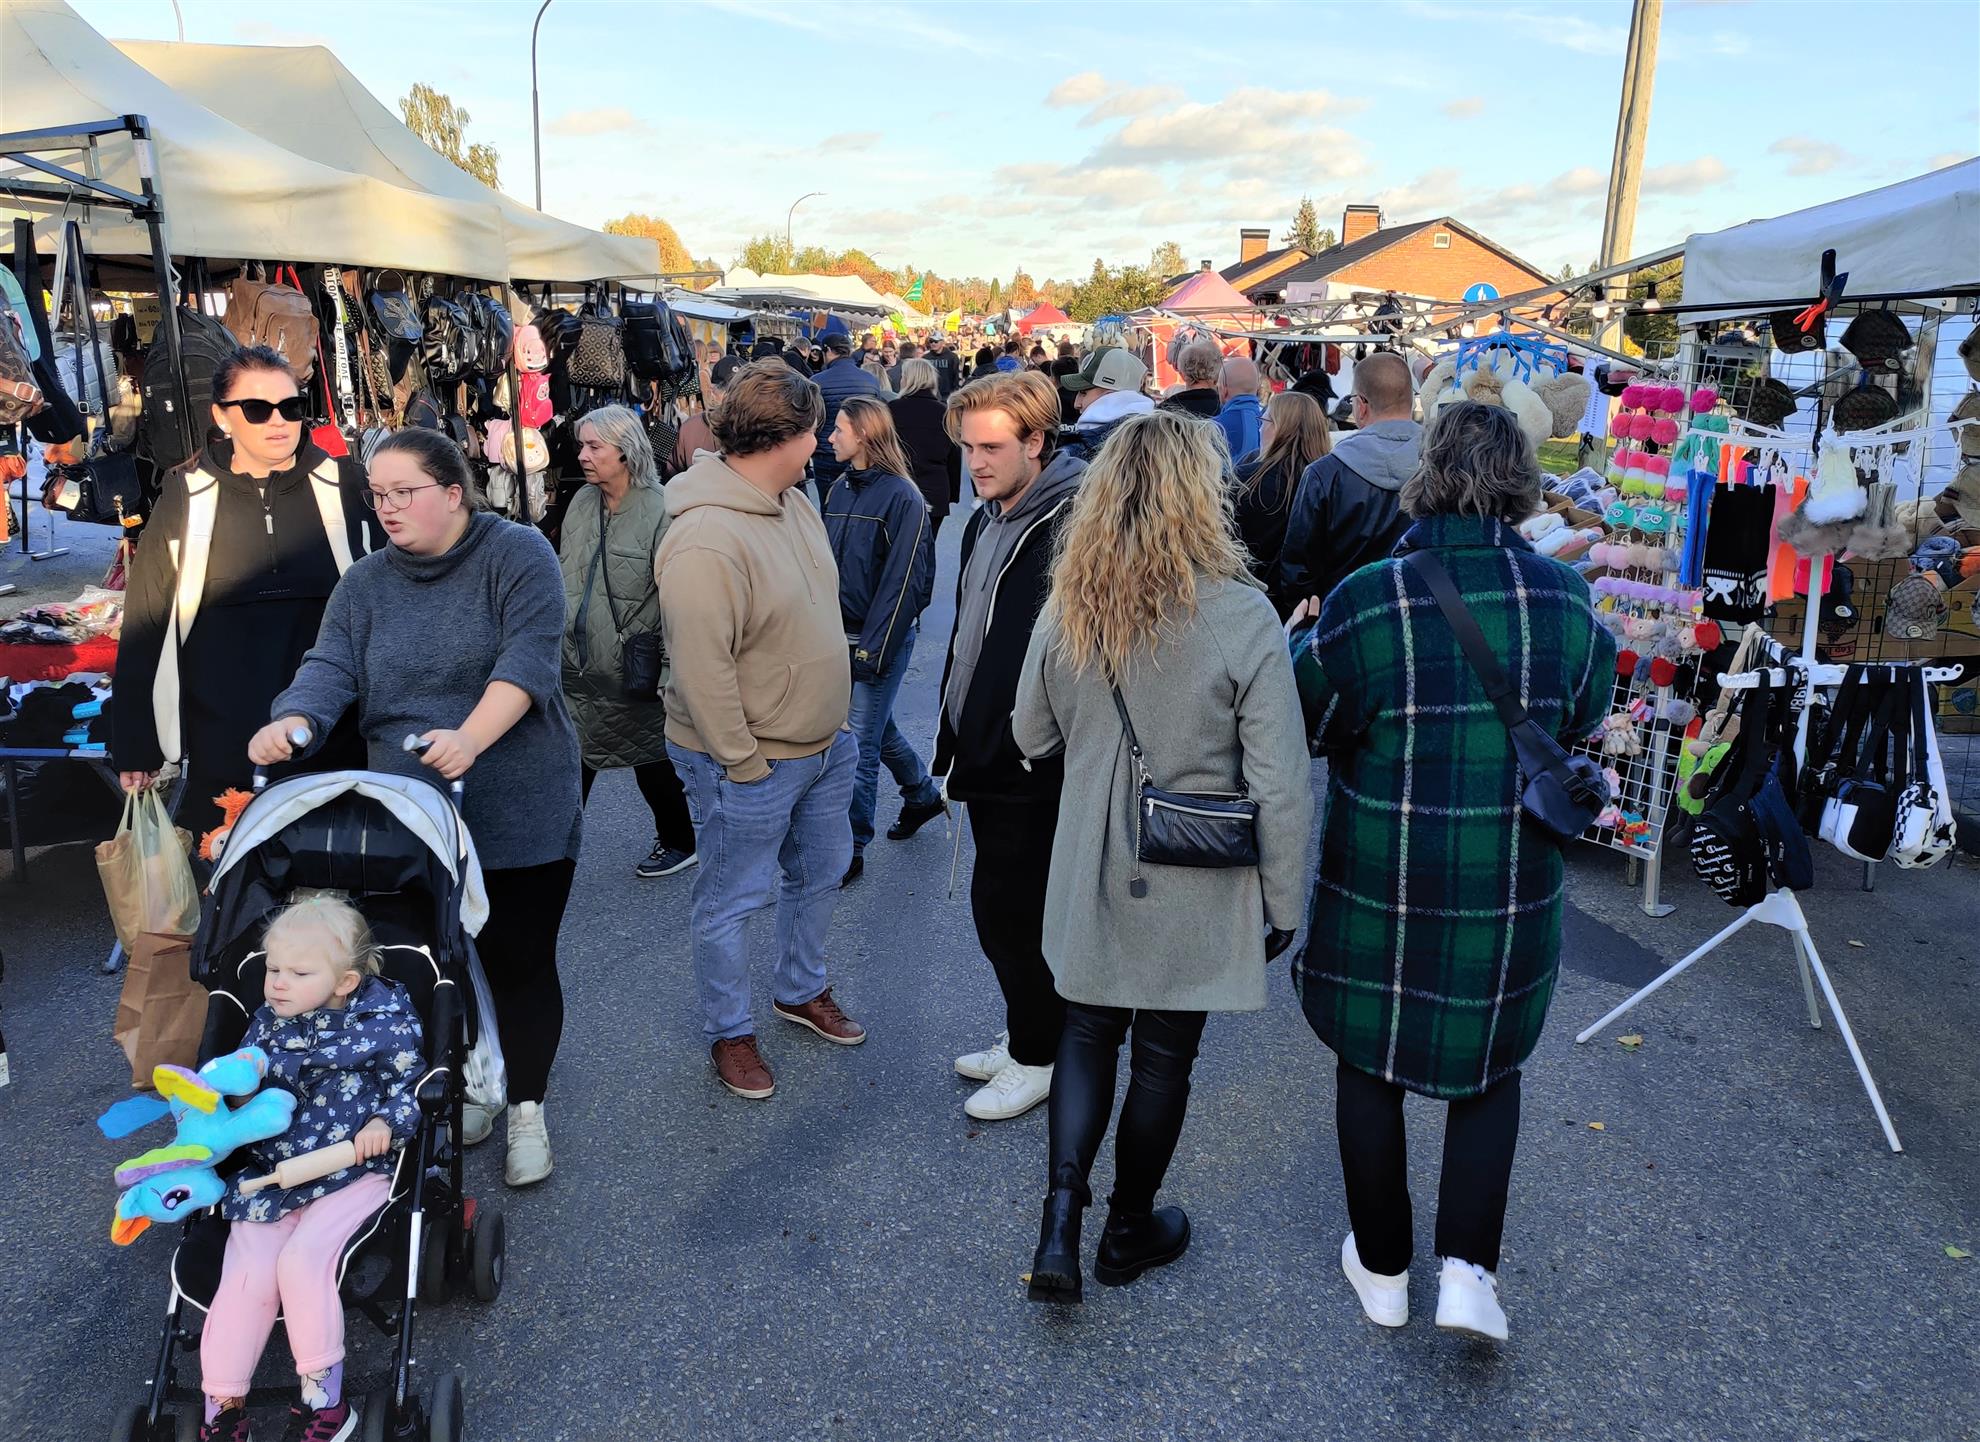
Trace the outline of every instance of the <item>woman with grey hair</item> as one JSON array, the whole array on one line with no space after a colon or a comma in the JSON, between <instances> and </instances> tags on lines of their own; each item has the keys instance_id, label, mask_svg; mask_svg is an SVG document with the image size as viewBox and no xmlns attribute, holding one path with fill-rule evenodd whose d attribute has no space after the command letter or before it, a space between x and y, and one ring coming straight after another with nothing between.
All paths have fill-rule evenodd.
<instances>
[{"instance_id":1,"label":"woman with grey hair","mask_svg":"<svg viewBox=\"0 0 1980 1442\"><path fill-rule=\"evenodd\" d=\"M586 800L598 771L629 766L654 818L656 834L651 852L634 869L642 880L670 876L696 864L694 832L681 783L666 753L665 660L633 690L626 665L627 645L657 649L661 626L654 558L669 521L651 444L636 412L617 404L590 411L578 423L579 460L587 485L570 503L561 530L561 562L566 604L566 626L562 646L563 689L582 745L581 791Z\"/></svg>"},{"instance_id":2,"label":"woman with grey hair","mask_svg":"<svg viewBox=\"0 0 1980 1442\"><path fill-rule=\"evenodd\" d=\"M1440 410L1399 503L1411 522L1392 557L1358 569L1327 596L1316 622L1293 632L1294 666L1309 735L1329 760L1328 801L1306 945L1292 972L1310 1026L1337 1055L1337 1129L1350 1225L1341 1264L1371 1321L1394 1328L1406 1323L1412 1239L1403 1114L1406 1090L1449 1102L1434 1244L1442 1265L1437 1326L1500 1341L1508 1335L1496 1277L1519 1115L1520 1071L1538 1041L1555 982L1561 936L1563 861L1560 843L1524 817L1521 776L1510 737L1426 575L1425 557L1448 578L1534 720L1565 746L1588 734L1608 710L1616 644L1592 614L1587 584L1571 568L1537 554L1514 527L1540 506L1540 476L1531 445L1509 411L1463 401Z\"/></svg>"}]
</instances>

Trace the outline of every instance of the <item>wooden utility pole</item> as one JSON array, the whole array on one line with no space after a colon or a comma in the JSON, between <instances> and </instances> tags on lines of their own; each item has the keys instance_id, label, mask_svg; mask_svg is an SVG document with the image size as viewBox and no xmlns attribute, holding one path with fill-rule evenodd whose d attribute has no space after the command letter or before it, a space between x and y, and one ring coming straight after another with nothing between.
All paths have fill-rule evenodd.
<instances>
[{"instance_id":1,"label":"wooden utility pole","mask_svg":"<svg viewBox=\"0 0 1980 1442\"><path fill-rule=\"evenodd\" d=\"M1630 259L1646 136L1651 105L1663 0L1634 0L1628 37L1617 126L1611 167L1598 269ZM1619 348L1621 323L1619 314L1598 330L1598 339L1611 349ZM1612 302L1628 297L1628 275L1621 275L1608 280L1605 293Z\"/></svg>"}]
</instances>

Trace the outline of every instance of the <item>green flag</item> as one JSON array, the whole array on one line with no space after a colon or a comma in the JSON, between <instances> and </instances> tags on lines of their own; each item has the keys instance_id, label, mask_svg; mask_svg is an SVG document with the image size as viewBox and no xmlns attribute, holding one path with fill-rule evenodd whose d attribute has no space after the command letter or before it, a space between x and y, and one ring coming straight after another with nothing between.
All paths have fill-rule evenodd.
<instances>
[{"instance_id":1,"label":"green flag","mask_svg":"<svg viewBox=\"0 0 1980 1442\"><path fill-rule=\"evenodd\" d=\"M925 275L917 278L904 294L903 298L910 303L918 307L923 303Z\"/></svg>"}]
</instances>

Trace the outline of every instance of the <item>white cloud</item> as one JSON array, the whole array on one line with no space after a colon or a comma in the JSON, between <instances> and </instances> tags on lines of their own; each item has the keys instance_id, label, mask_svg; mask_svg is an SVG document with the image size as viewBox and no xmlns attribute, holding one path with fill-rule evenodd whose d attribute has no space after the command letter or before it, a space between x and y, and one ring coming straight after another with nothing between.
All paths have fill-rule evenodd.
<instances>
[{"instance_id":1,"label":"white cloud","mask_svg":"<svg viewBox=\"0 0 1980 1442\"><path fill-rule=\"evenodd\" d=\"M1045 102L1049 107L1062 108L1091 105L1101 100L1107 92L1107 81L1096 71L1086 71L1072 76L1062 81L1049 92Z\"/></svg>"},{"instance_id":2,"label":"white cloud","mask_svg":"<svg viewBox=\"0 0 1980 1442\"><path fill-rule=\"evenodd\" d=\"M882 139L880 133L873 131L838 132L828 136L819 142L816 148L819 154L837 154L861 152L869 150Z\"/></svg>"},{"instance_id":3,"label":"white cloud","mask_svg":"<svg viewBox=\"0 0 1980 1442\"><path fill-rule=\"evenodd\" d=\"M1933 156L1927 163L1927 171L1942 169L1962 162L1971 158L1971 152L1952 151L1954 152L1943 152Z\"/></svg>"},{"instance_id":4,"label":"white cloud","mask_svg":"<svg viewBox=\"0 0 1980 1442\"><path fill-rule=\"evenodd\" d=\"M1107 120L1137 116L1165 105L1172 105L1186 98L1181 90L1168 86L1147 86L1121 90L1111 95L1081 118L1078 124L1083 127Z\"/></svg>"},{"instance_id":5,"label":"white cloud","mask_svg":"<svg viewBox=\"0 0 1980 1442\"><path fill-rule=\"evenodd\" d=\"M1567 195L1586 195L1605 191L1608 183L1607 173L1587 166L1574 167L1553 179L1546 188L1553 193Z\"/></svg>"},{"instance_id":6,"label":"white cloud","mask_svg":"<svg viewBox=\"0 0 1980 1442\"><path fill-rule=\"evenodd\" d=\"M1640 190L1644 194L1690 195L1721 184L1730 179L1732 172L1716 157L1708 155L1690 161L1673 163L1646 169L1642 174Z\"/></svg>"},{"instance_id":7,"label":"white cloud","mask_svg":"<svg viewBox=\"0 0 1980 1442\"><path fill-rule=\"evenodd\" d=\"M1836 168L1848 158L1842 147L1830 142L1799 135L1780 138L1768 146L1768 153L1790 157L1786 172L1789 176L1810 176L1828 173Z\"/></svg>"},{"instance_id":8,"label":"white cloud","mask_svg":"<svg viewBox=\"0 0 1980 1442\"><path fill-rule=\"evenodd\" d=\"M1449 118L1458 120L1474 118L1482 113L1486 107L1483 97L1471 96L1451 100L1441 107L1443 114Z\"/></svg>"},{"instance_id":9,"label":"white cloud","mask_svg":"<svg viewBox=\"0 0 1980 1442\"><path fill-rule=\"evenodd\" d=\"M1585 55L1619 56L1625 52L1627 27L1589 21L1565 9L1492 11L1413 0L1401 7L1416 17L1439 22L1473 25L1487 23L1537 43L1553 45Z\"/></svg>"},{"instance_id":10,"label":"white cloud","mask_svg":"<svg viewBox=\"0 0 1980 1442\"><path fill-rule=\"evenodd\" d=\"M1349 108L1326 91L1283 91L1249 86L1236 89L1212 103L1186 102L1159 114L1142 115L1127 122L1102 148L1102 156L1143 161L1225 159L1271 153L1283 168L1287 155L1296 154L1326 163L1325 151L1316 156L1310 147L1312 124L1325 115Z\"/></svg>"},{"instance_id":11,"label":"white cloud","mask_svg":"<svg viewBox=\"0 0 1980 1442\"><path fill-rule=\"evenodd\" d=\"M640 133L649 128L626 107L610 106L592 109L570 111L552 120L546 128L548 134L563 137L586 137L617 133Z\"/></svg>"}]
</instances>

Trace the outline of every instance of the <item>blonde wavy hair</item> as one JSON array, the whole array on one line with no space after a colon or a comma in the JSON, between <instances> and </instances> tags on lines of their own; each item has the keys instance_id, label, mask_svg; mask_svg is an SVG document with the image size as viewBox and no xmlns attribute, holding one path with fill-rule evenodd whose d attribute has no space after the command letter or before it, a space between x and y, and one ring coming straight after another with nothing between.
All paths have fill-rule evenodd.
<instances>
[{"instance_id":1,"label":"blonde wavy hair","mask_svg":"<svg viewBox=\"0 0 1980 1442\"><path fill-rule=\"evenodd\" d=\"M1135 651L1153 646L1164 629L1195 615L1200 581L1230 581L1247 574L1247 558L1235 535L1231 504L1224 480L1226 457L1221 434L1211 423L1181 413L1160 410L1128 417L1106 440L1080 480L1054 562L1046 613L1056 627L1058 652L1075 673L1095 667L1110 683L1124 679Z\"/></svg>"}]
</instances>

